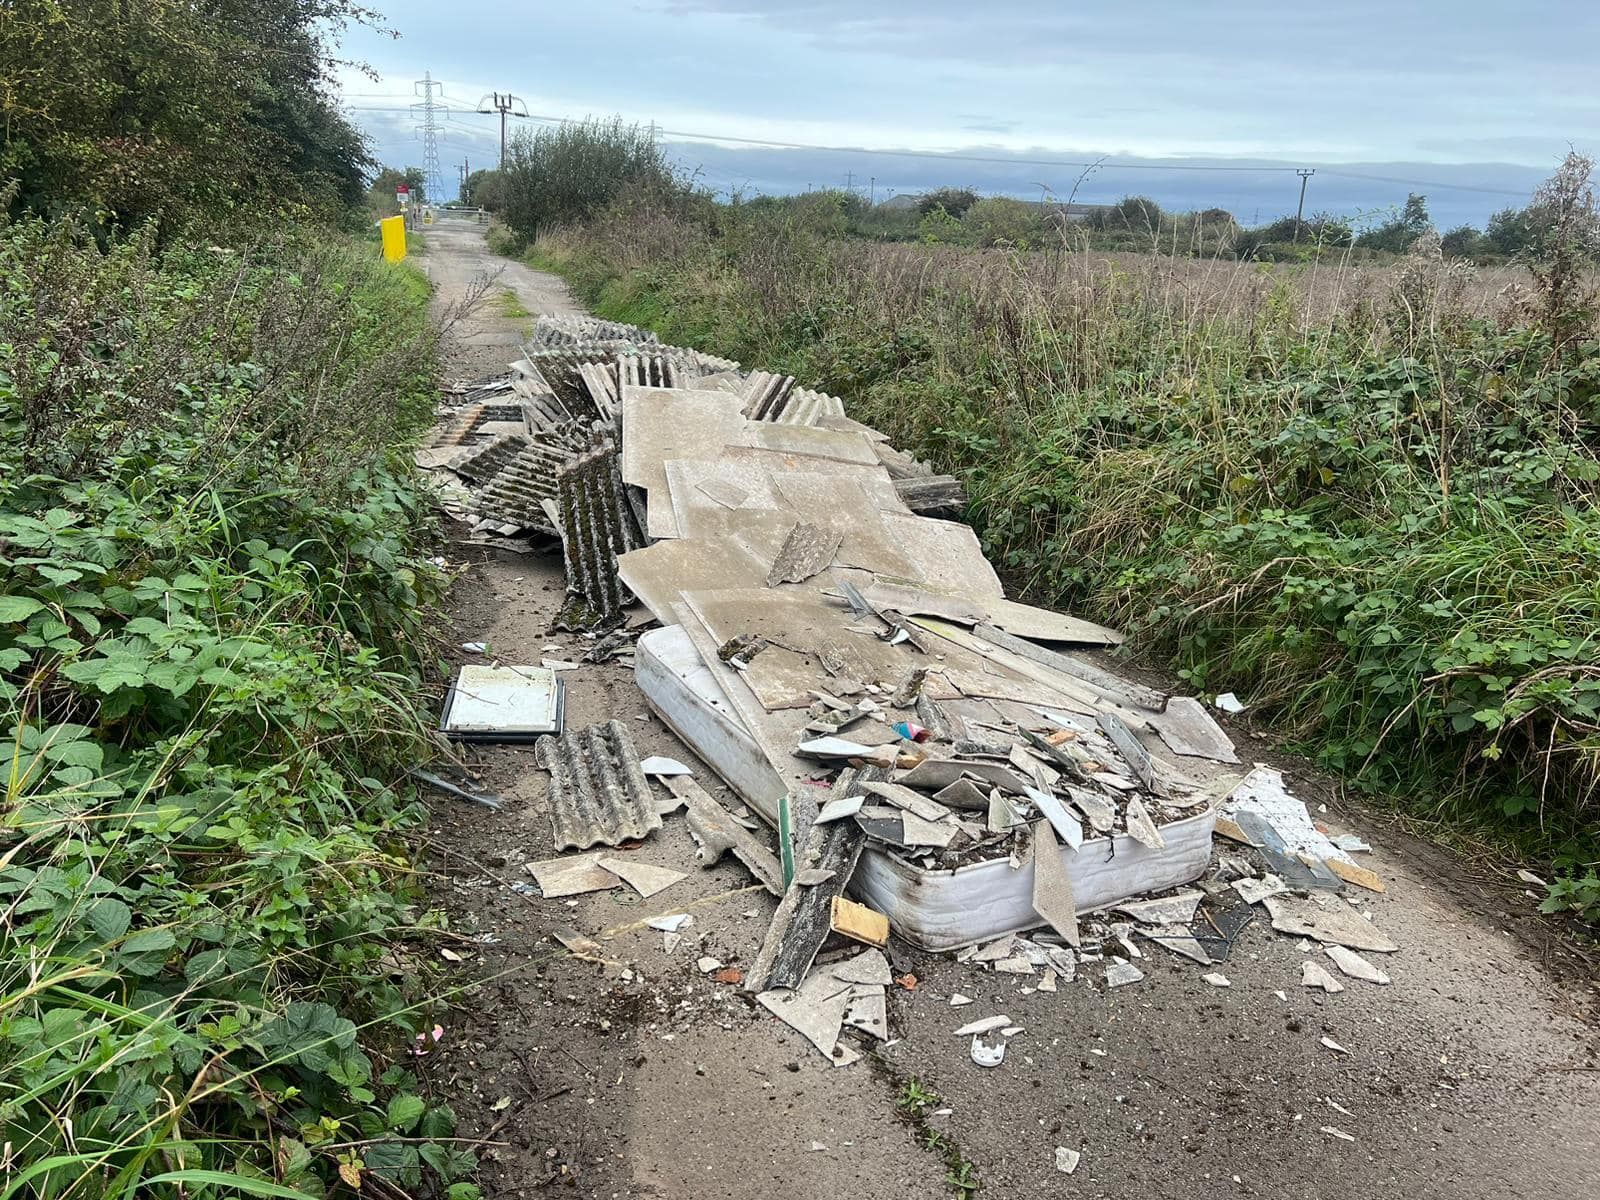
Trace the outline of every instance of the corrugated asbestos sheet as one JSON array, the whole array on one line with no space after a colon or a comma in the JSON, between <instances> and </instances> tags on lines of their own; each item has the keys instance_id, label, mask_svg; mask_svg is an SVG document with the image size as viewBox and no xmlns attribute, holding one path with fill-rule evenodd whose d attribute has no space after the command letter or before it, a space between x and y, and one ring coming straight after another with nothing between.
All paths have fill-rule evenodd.
<instances>
[{"instance_id":1,"label":"corrugated asbestos sheet","mask_svg":"<svg viewBox=\"0 0 1600 1200\"><path fill-rule=\"evenodd\" d=\"M702 374L698 366L680 355L661 353L619 355L617 362L621 384L647 387L676 388L692 386L688 381Z\"/></svg>"},{"instance_id":2,"label":"corrugated asbestos sheet","mask_svg":"<svg viewBox=\"0 0 1600 1200\"><path fill-rule=\"evenodd\" d=\"M598 844L614 845L643 838L663 824L627 729L616 720L577 731L567 730L560 738L546 737L537 742L540 765L550 772L550 812L556 850L586 849Z\"/></svg>"},{"instance_id":3,"label":"corrugated asbestos sheet","mask_svg":"<svg viewBox=\"0 0 1600 1200\"><path fill-rule=\"evenodd\" d=\"M552 430L528 441L516 454L484 487L478 501L478 509L483 516L502 522L536 529L551 535L558 534L543 505L546 500L555 501L557 476L578 450L576 435Z\"/></svg>"},{"instance_id":4,"label":"corrugated asbestos sheet","mask_svg":"<svg viewBox=\"0 0 1600 1200\"><path fill-rule=\"evenodd\" d=\"M634 599L619 579L616 557L646 544L625 498L615 443L608 440L572 460L557 476L556 493L569 598L560 618L560 624L586 629L609 626L621 621L623 607Z\"/></svg>"},{"instance_id":5,"label":"corrugated asbestos sheet","mask_svg":"<svg viewBox=\"0 0 1600 1200\"><path fill-rule=\"evenodd\" d=\"M500 421L517 422L524 420L521 405L514 403L497 403L479 402L464 408L439 430L431 444L435 447L467 444L473 441L481 427L487 423Z\"/></svg>"},{"instance_id":6,"label":"corrugated asbestos sheet","mask_svg":"<svg viewBox=\"0 0 1600 1200\"><path fill-rule=\"evenodd\" d=\"M776 414L765 418L779 423L803 425L821 425L826 417L845 417L844 402L837 397L808 389L794 388Z\"/></svg>"},{"instance_id":7,"label":"corrugated asbestos sheet","mask_svg":"<svg viewBox=\"0 0 1600 1200\"><path fill-rule=\"evenodd\" d=\"M787 403L795 382L793 376L782 376L763 371L755 371L748 377L742 396L742 413L752 420L776 420Z\"/></svg>"},{"instance_id":8,"label":"corrugated asbestos sheet","mask_svg":"<svg viewBox=\"0 0 1600 1200\"><path fill-rule=\"evenodd\" d=\"M659 340L655 334L635 326L580 315L540 316L528 344L532 348L557 347L606 340L626 341L631 344L654 344Z\"/></svg>"},{"instance_id":9,"label":"corrugated asbestos sheet","mask_svg":"<svg viewBox=\"0 0 1600 1200\"><path fill-rule=\"evenodd\" d=\"M529 444L528 438L515 434L503 434L486 441L466 446L442 464L472 484L482 484L495 476L511 463L519 452Z\"/></svg>"}]
</instances>

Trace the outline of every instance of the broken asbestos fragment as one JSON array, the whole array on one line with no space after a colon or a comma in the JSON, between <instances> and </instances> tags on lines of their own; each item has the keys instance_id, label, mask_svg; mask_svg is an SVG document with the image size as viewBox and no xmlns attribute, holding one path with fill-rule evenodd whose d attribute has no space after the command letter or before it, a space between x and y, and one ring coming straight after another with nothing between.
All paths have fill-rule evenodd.
<instances>
[{"instance_id":1,"label":"broken asbestos fragment","mask_svg":"<svg viewBox=\"0 0 1600 1200\"><path fill-rule=\"evenodd\" d=\"M1307 988L1320 989L1329 994L1345 991L1345 986L1317 963L1311 960L1305 960L1302 964L1302 985Z\"/></svg>"},{"instance_id":2,"label":"broken asbestos fragment","mask_svg":"<svg viewBox=\"0 0 1600 1200\"><path fill-rule=\"evenodd\" d=\"M1274 929L1295 936L1307 937L1321 942L1377 952L1394 952L1399 947L1370 922L1362 918L1341 902L1335 901L1320 905L1315 900L1280 896L1266 896L1263 902L1271 916Z\"/></svg>"},{"instance_id":3,"label":"broken asbestos fragment","mask_svg":"<svg viewBox=\"0 0 1600 1200\"><path fill-rule=\"evenodd\" d=\"M1354 951L1340 945L1331 945L1324 950L1344 975L1379 985L1388 985L1391 981L1387 974Z\"/></svg>"},{"instance_id":4,"label":"broken asbestos fragment","mask_svg":"<svg viewBox=\"0 0 1600 1200\"><path fill-rule=\"evenodd\" d=\"M1033 870L1033 884L1032 903L1036 913L1071 945L1080 945L1080 938L1075 899L1062 852L1057 845L1050 820L1040 820L1035 823L1031 850Z\"/></svg>"},{"instance_id":5,"label":"broken asbestos fragment","mask_svg":"<svg viewBox=\"0 0 1600 1200\"><path fill-rule=\"evenodd\" d=\"M797 583L802 582L828 567L833 561L843 539L843 532L799 521L790 531L778 553L766 578L766 586L772 587L782 583Z\"/></svg>"}]
</instances>

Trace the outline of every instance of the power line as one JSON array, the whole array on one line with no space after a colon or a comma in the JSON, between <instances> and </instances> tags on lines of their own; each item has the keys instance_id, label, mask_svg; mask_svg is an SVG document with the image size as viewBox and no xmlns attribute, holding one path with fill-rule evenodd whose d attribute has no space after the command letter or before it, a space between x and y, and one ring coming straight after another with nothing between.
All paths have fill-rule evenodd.
<instances>
[{"instance_id":1,"label":"power line","mask_svg":"<svg viewBox=\"0 0 1600 1200\"><path fill-rule=\"evenodd\" d=\"M1528 197L1529 192L1479 186L1366 174L1323 167L1321 171L1325 174L1345 178L1369 181L1390 183L1435 189L1453 190L1486 194L1524 198Z\"/></svg>"},{"instance_id":2,"label":"power line","mask_svg":"<svg viewBox=\"0 0 1600 1200\"><path fill-rule=\"evenodd\" d=\"M986 156L924 150L888 149L803 143L662 128L655 131L662 136L693 141L883 157L915 158L934 161L979 163L992 165L1085 168L1125 171L1156 171L1297 174L1305 168L1290 166L1253 166L1220 164L1125 163L1106 159L1087 161ZM1442 190L1525 198L1526 191L1362 173L1321 166L1315 170L1328 176ZM550 124L580 124L580 119L528 113L524 119ZM347 106L349 112L385 112L408 111L381 107Z\"/></svg>"}]
</instances>

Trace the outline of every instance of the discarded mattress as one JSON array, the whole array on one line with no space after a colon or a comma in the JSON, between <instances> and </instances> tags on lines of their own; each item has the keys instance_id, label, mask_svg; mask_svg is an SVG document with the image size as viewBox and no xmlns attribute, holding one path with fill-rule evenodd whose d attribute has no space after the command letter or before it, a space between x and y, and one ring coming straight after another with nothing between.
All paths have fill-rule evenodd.
<instances>
[{"instance_id":1,"label":"discarded mattress","mask_svg":"<svg viewBox=\"0 0 1600 1200\"><path fill-rule=\"evenodd\" d=\"M941 951L1042 925L1033 905L1032 866L1014 870L1004 857L947 870L928 869L869 844L852 877L849 892L888 917L895 932L920 948ZM681 626L670 626L644 633L637 642L636 679L651 708L770 825L778 825L778 801L788 788L740 722L731 702ZM1060 848L1080 915L1150 891L1188 883L1203 874L1209 862L1216 813L1208 807L1203 813L1160 826L1166 847L1152 850L1126 834L1086 841L1080 851Z\"/></svg>"}]
</instances>

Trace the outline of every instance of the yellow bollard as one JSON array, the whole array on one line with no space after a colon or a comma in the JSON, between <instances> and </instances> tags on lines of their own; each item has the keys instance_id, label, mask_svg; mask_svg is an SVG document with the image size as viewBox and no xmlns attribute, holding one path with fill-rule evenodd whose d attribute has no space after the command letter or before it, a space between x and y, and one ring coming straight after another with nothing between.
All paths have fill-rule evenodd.
<instances>
[{"instance_id":1,"label":"yellow bollard","mask_svg":"<svg viewBox=\"0 0 1600 1200\"><path fill-rule=\"evenodd\" d=\"M404 216L394 216L383 219L379 222L384 256L388 262L399 262L406 257L406 238Z\"/></svg>"}]
</instances>

